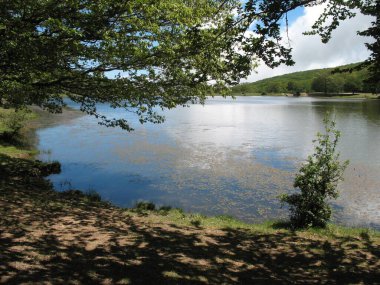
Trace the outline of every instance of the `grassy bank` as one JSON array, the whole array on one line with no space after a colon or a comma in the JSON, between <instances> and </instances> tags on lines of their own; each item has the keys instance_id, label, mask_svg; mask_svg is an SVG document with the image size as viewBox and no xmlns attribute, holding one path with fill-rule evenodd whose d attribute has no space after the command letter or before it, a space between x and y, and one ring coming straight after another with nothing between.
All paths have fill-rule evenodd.
<instances>
[{"instance_id":1,"label":"grassy bank","mask_svg":"<svg viewBox=\"0 0 380 285\"><path fill-rule=\"evenodd\" d=\"M17 122L11 122L14 120L21 119L16 117L13 109L6 109L0 108L0 154L5 154L14 157L31 157L38 153L33 147L26 137L27 132L32 131L31 128L32 128L28 123L38 118L38 114L34 112L23 114L23 118L21 118L25 123L25 127L20 129L19 134L12 136L8 136L7 133L12 132L11 125L17 124Z\"/></svg>"},{"instance_id":2,"label":"grassy bank","mask_svg":"<svg viewBox=\"0 0 380 285\"><path fill-rule=\"evenodd\" d=\"M0 108L0 154L5 154L12 157L25 158L32 158L40 152L35 147L37 140L35 132L38 129L49 127L67 122L84 115L82 112L68 108L64 108L62 113L53 115L36 107L32 107L28 113L26 113L23 119L23 126L17 135L10 137L4 134L11 131L5 121L14 114L14 110Z\"/></svg>"}]
</instances>

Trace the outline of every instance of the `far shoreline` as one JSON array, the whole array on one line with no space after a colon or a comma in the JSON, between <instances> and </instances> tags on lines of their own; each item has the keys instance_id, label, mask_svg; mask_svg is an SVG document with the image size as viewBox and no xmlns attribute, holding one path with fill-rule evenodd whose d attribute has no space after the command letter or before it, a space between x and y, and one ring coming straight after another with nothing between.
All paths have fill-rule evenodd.
<instances>
[{"instance_id":1,"label":"far shoreline","mask_svg":"<svg viewBox=\"0 0 380 285\"><path fill-rule=\"evenodd\" d=\"M315 95L303 94L299 96L293 94L287 93L271 93L267 94L253 93L231 93L224 96L227 97L279 97L300 98L306 98L327 99L363 99L376 100L380 100L380 95L378 94L363 93L348 95L343 94L339 95ZM222 95L215 95L215 97L225 97Z\"/></svg>"}]
</instances>

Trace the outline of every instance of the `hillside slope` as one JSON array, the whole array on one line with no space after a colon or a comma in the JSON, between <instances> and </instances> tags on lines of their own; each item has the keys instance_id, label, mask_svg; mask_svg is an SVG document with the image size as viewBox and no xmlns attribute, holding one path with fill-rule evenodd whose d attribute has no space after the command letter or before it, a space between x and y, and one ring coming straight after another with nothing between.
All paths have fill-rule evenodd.
<instances>
[{"instance_id":1,"label":"hillside slope","mask_svg":"<svg viewBox=\"0 0 380 285\"><path fill-rule=\"evenodd\" d=\"M341 69L353 68L360 63L355 63L347 65L331 68L310 70L306 71L292 73L265 79L251 83L246 83L240 84L232 88L232 93L236 95L264 94L279 93L289 93L304 92L308 93L313 92L339 93L372 92L371 87L363 83L366 78L368 73L366 69L349 73L331 73L338 68Z\"/></svg>"}]
</instances>

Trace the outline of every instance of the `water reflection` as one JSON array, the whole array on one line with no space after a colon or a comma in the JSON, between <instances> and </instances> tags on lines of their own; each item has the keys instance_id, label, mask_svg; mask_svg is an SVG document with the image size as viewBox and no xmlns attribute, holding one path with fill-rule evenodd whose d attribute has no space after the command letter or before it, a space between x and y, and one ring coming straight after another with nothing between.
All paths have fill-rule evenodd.
<instances>
[{"instance_id":1,"label":"water reflection","mask_svg":"<svg viewBox=\"0 0 380 285\"><path fill-rule=\"evenodd\" d=\"M62 181L70 181L72 186L82 189L96 189L104 198L122 206L130 206L139 199L149 200L159 204L178 206L191 211L197 211L207 214L230 214L246 220L253 221L283 217L287 212L281 208L275 196L285 191L291 191L294 175L300 164L312 150L312 141L316 132L324 129L321 123L326 110L336 113L337 124L343 135L340 147L343 159L349 158L352 162L346 173L346 181L340 186L342 194L337 203L336 219L347 224L380 224L380 196L378 192L380 181L377 174L379 169L380 153L377 143L380 138L380 101L344 100L331 100L305 98L241 97L236 100L210 99L205 106L194 105L189 108L178 108L165 113L167 120L163 125L142 125L133 133L126 133L120 130L100 127L92 117L82 117L58 126L42 129L38 133L40 140L40 149L51 149L51 155L43 154L42 159L58 159L63 165L62 174L51 177L59 191ZM100 105L100 110L110 116L121 116L120 112Z\"/></svg>"}]
</instances>

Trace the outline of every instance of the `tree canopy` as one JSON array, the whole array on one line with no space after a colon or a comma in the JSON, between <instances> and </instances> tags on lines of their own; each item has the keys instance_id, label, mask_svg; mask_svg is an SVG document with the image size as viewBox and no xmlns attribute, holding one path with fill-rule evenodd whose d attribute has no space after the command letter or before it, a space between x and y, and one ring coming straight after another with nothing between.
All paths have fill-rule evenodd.
<instances>
[{"instance_id":1,"label":"tree canopy","mask_svg":"<svg viewBox=\"0 0 380 285\"><path fill-rule=\"evenodd\" d=\"M133 129L124 118L109 118L97 112L96 103L109 103L112 108L120 107L137 114L141 123L149 121L157 123L163 120L156 108L171 108L194 101L203 102L207 95L226 93L229 87L238 83L240 79L247 76L260 59L271 68L283 64L293 64L291 49L281 38L281 20L287 17L288 12L299 7L326 4L326 9L310 33L318 33L324 42L330 38L332 30L337 27L340 21L354 16L353 9L358 9L364 13L377 17L371 28L360 34L375 38L375 42L367 45L372 53L366 64L371 68L372 82L378 80L379 70L379 1L299 0L283 1L275 0L265 1L249 0L242 4L239 0L189 0L185 1L171 0L136 0L132 1L110 0L0 0L0 105L19 108L26 105L35 104L54 112L59 112L64 104L63 95L81 104L81 110L97 117L102 124L121 127L128 130Z\"/></svg>"},{"instance_id":2,"label":"tree canopy","mask_svg":"<svg viewBox=\"0 0 380 285\"><path fill-rule=\"evenodd\" d=\"M205 0L183 1L168 0L158 1L153 0L135 1L93 0L17 0L13 1L1 1L0 12L0 81L0 97L2 102L8 105L17 107L29 104L37 104L53 112L59 111L63 105L62 94L79 103L82 110L99 118L103 124L131 129L126 120L107 118L96 111L96 102L107 102L113 107L121 107L138 115L141 122L149 121L159 122L163 119L153 110L154 106L169 108L197 99L203 100L206 94L215 90L222 92L224 84L232 84L238 80L238 75L249 72L251 62L234 50L232 44L225 44L226 41L233 42L232 33L222 33L226 22L232 18L229 12L236 3L232 1L211 1ZM213 88L207 83L214 80Z\"/></svg>"}]
</instances>

